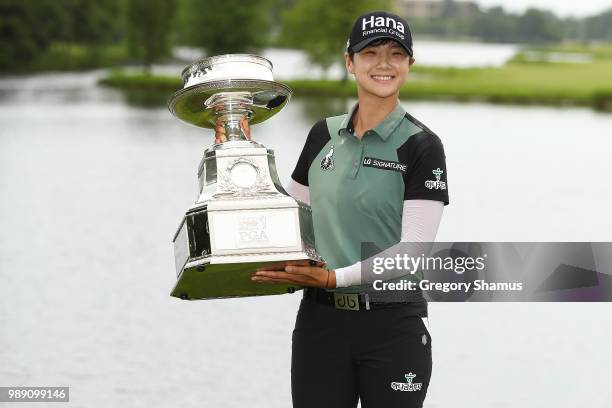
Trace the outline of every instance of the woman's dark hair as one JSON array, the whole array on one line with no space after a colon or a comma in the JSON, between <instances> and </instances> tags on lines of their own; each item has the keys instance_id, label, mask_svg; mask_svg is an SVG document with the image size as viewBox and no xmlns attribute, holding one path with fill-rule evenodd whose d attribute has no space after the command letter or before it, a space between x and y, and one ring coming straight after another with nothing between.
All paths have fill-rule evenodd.
<instances>
[{"instance_id":1,"label":"woman's dark hair","mask_svg":"<svg viewBox=\"0 0 612 408\"><path fill-rule=\"evenodd\" d=\"M378 46L387 44L392 43L396 43L401 45L398 41L388 38L384 38L373 41L372 43L368 44L366 48L372 46ZM353 60L353 55L354 57L355 52L351 50L348 50L349 57L352 62Z\"/></svg>"}]
</instances>

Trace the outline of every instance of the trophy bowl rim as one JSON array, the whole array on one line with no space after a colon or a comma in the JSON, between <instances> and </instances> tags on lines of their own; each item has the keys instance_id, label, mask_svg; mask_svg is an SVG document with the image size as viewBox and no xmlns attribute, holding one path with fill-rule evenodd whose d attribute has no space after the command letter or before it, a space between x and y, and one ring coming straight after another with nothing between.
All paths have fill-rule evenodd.
<instances>
[{"instance_id":1,"label":"trophy bowl rim","mask_svg":"<svg viewBox=\"0 0 612 408\"><path fill-rule=\"evenodd\" d=\"M273 70L273 65L271 61L264 57L253 54L224 54L207 57L194 62L185 67L181 73L181 76L185 84L188 76L207 67L211 67L220 62L248 62L261 65L267 68L271 71Z\"/></svg>"},{"instance_id":2,"label":"trophy bowl rim","mask_svg":"<svg viewBox=\"0 0 612 408\"><path fill-rule=\"evenodd\" d=\"M282 83L274 81L254 79L248 79L233 78L229 79L218 80L197 84L177 90L168 100L167 106L172 115L184 122L198 127L209 128L214 128L214 126L202 126L187 120L184 115L176 110L176 106L182 99L186 98L191 94L197 94L201 91L217 89L221 92L226 91L238 91L252 89L257 87L257 85L263 85L267 87L271 90L275 90L280 91L282 95L286 97L279 109L271 109L270 114L265 120L279 112L288 102L293 94L292 88ZM253 121L249 124L254 125L262 121ZM251 87L237 86L235 85L246 85ZM262 91L266 91L265 87Z\"/></svg>"}]
</instances>

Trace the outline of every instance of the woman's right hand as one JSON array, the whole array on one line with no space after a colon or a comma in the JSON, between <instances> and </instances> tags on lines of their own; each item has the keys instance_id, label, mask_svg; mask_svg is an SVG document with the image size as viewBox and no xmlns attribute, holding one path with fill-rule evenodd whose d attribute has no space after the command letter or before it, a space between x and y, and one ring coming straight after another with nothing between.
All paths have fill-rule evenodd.
<instances>
[{"instance_id":1,"label":"woman's right hand","mask_svg":"<svg viewBox=\"0 0 612 408\"><path fill-rule=\"evenodd\" d=\"M215 130L215 144L223 143L227 141L225 129L218 119L217 119ZM242 129L247 139L247 140L251 140L251 135L250 126L247 118L243 118L240 122L240 126Z\"/></svg>"}]
</instances>

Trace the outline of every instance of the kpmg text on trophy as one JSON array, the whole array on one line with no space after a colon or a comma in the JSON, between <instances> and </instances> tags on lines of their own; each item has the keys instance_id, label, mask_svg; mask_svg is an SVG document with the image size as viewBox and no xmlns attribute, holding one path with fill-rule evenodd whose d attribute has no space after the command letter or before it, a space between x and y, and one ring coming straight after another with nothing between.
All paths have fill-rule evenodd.
<instances>
[{"instance_id":1,"label":"kpmg text on trophy","mask_svg":"<svg viewBox=\"0 0 612 408\"><path fill-rule=\"evenodd\" d=\"M177 281L170 295L188 300L290 293L300 287L289 284L261 284L251 281L250 276L256 269L266 265L299 260L323 261L316 254L310 207L306 204L292 198L282 188L276 171L273 151L254 141L246 139L239 122L246 117L251 125L262 122L280 111L287 104L292 92L290 88L273 80L271 63L267 59L253 55L230 54L207 58L190 65L183 70L182 75L184 87L171 97L168 106L173 115L185 122L200 127L212 129L218 119L226 130L227 142L216 144L206 149L198 169L199 188L196 201L187 211L174 237L174 246Z\"/></svg>"}]
</instances>

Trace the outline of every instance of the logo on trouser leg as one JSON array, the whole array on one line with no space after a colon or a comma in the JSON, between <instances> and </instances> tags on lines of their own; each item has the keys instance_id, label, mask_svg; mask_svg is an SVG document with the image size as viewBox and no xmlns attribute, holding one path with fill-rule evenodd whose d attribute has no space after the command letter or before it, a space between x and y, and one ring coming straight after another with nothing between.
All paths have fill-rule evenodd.
<instances>
[{"instance_id":1,"label":"logo on trouser leg","mask_svg":"<svg viewBox=\"0 0 612 408\"><path fill-rule=\"evenodd\" d=\"M409 391L407 392L418 391L422 389L422 383L414 383L412 382L416 375L411 372L409 374L405 374L406 381L408 381L404 383L400 382L391 382L391 389L398 391Z\"/></svg>"}]
</instances>

